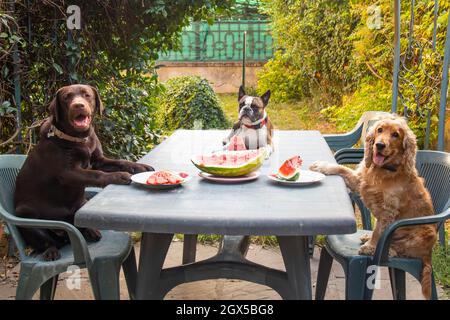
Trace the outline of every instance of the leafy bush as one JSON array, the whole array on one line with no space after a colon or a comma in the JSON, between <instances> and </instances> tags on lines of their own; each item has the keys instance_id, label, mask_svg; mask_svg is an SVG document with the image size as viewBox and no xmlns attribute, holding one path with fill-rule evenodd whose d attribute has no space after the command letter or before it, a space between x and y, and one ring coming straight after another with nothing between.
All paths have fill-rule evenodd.
<instances>
[{"instance_id":1,"label":"leafy bush","mask_svg":"<svg viewBox=\"0 0 450 320\"><path fill-rule=\"evenodd\" d=\"M276 47L282 48L266 66L260 74L259 86L264 89L272 87L275 99L283 101L311 96L319 93L325 102L336 103L340 101L341 95L354 89L353 85L359 76L359 71L353 63L353 46L349 38L358 22L357 16L350 13L349 6L349 1L322 0L289 1L281 0L264 0L264 9L269 15L272 22L272 31Z\"/></svg>"},{"instance_id":2,"label":"leafy bush","mask_svg":"<svg viewBox=\"0 0 450 320\"><path fill-rule=\"evenodd\" d=\"M102 142L103 147L108 156L127 159L135 161L147 153L153 146L159 142L160 131L156 126L155 120L157 107L156 102L157 95L161 89L161 85L156 82L156 76L146 77L139 76L131 82L129 78L109 84L98 84L99 93L106 108L103 116L97 121L96 125L98 134Z\"/></svg>"},{"instance_id":3,"label":"leafy bush","mask_svg":"<svg viewBox=\"0 0 450 320\"><path fill-rule=\"evenodd\" d=\"M365 83L352 94L343 96L343 105L334 105L323 109L321 112L326 118L332 122L336 123L337 130L344 132L351 130L357 123L364 112L369 111L390 111L391 99L391 93L389 85L382 81L377 81L370 83ZM376 95L376 99L372 98Z\"/></svg>"},{"instance_id":4,"label":"leafy bush","mask_svg":"<svg viewBox=\"0 0 450 320\"><path fill-rule=\"evenodd\" d=\"M80 30L68 30L66 24L67 1L19 1L0 1L0 153L16 152L17 148L26 153L33 147L36 135L32 136L32 125L47 116L47 107L59 87L74 83L88 83L98 87L106 109L106 115L97 125L106 154L123 158L136 159L156 142L158 132L154 123L155 99L160 89L154 75L154 62L158 57L157 52L176 49L180 46L179 35L183 27L194 21L205 19L212 22L217 14L221 14L233 4L232 0L221 1L213 0L192 1L188 0L154 1L131 0L127 1L89 1L73 0L69 4L80 6L82 24ZM20 77L22 101L22 138L19 142L15 110L17 109L14 97L14 74ZM18 65L13 58L13 50L17 44L19 59ZM13 72L15 63L18 68L18 73Z\"/></svg>"},{"instance_id":5,"label":"leafy bush","mask_svg":"<svg viewBox=\"0 0 450 320\"><path fill-rule=\"evenodd\" d=\"M170 131L180 128L189 129L212 129L210 128L222 129L226 128L230 125L225 116L218 99L208 81L197 76L182 76L169 79L166 83L166 88L159 98L159 121L163 129Z\"/></svg>"},{"instance_id":6,"label":"leafy bush","mask_svg":"<svg viewBox=\"0 0 450 320\"><path fill-rule=\"evenodd\" d=\"M289 61L288 55L283 53L282 51L276 51L273 59L271 59L266 63L258 74L258 94L262 94L268 90L271 90L271 100L273 101L284 102L292 100L299 100L305 96L309 89L308 82L308 76L303 73L300 69L292 65Z\"/></svg>"},{"instance_id":7,"label":"leafy bush","mask_svg":"<svg viewBox=\"0 0 450 320\"><path fill-rule=\"evenodd\" d=\"M261 91L268 88L276 88L272 95L278 100L301 99L310 96L317 100L320 109L340 130L352 128L364 111L375 110L390 111L391 107L394 49L394 31L393 2L389 0L381 0L376 2L369 0L352 1L348 0L308 0L304 1L264 0L266 10L273 22L273 32L276 46L282 49L264 68L260 75L259 85ZM416 1L414 9L414 37L410 46L408 39L411 14L411 1L401 6L401 70L399 80L399 90L398 113L403 114L406 110L410 126L417 135L420 148L424 145L428 109L431 115L430 141L432 146L437 136L438 109L443 56L447 22L450 6L449 1L439 1L439 7L437 23L437 49L435 53L431 45L434 23L434 1Z\"/></svg>"}]
</instances>

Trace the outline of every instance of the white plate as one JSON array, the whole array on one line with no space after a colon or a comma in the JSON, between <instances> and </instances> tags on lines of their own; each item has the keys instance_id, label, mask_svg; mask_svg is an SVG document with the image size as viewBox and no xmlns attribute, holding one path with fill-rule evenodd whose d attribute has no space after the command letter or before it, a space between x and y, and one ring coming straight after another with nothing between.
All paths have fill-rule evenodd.
<instances>
[{"instance_id":1,"label":"white plate","mask_svg":"<svg viewBox=\"0 0 450 320\"><path fill-rule=\"evenodd\" d=\"M274 173L267 175L268 178L273 181L284 185L297 186L303 186L308 185L322 181L325 177L325 175L321 173L313 171L307 170L300 170L300 175L298 180L294 181L288 181L277 178L276 175L278 173Z\"/></svg>"},{"instance_id":2,"label":"white plate","mask_svg":"<svg viewBox=\"0 0 450 320\"><path fill-rule=\"evenodd\" d=\"M190 175L183 179L183 181L177 184L161 184L157 185L147 184L147 181L149 177L157 171L151 171L149 172L144 172L137 174L131 176L131 180L135 183L151 189L168 189L177 187L185 183L191 179ZM175 174L179 174L179 172L171 171Z\"/></svg>"},{"instance_id":3,"label":"white plate","mask_svg":"<svg viewBox=\"0 0 450 320\"><path fill-rule=\"evenodd\" d=\"M260 171L255 171L244 176L234 177L229 177L217 176L213 175L203 172L199 172L199 176L207 180L209 180L215 182L224 183L228 184L245 182L250 181L257 179L260 175Z\"/></svg>"}]
</instances>

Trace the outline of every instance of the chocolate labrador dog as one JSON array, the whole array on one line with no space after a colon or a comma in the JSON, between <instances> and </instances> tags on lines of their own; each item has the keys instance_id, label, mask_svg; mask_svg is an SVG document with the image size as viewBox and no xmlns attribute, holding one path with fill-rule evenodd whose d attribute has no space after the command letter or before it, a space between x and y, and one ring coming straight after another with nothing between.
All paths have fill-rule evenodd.
<instances>
[{"instance_id":1,"label":"chocolate labrador dog","mask_svg":"<svg viewBox=\"0 0 450 320\"><path fill-rule=\"evenodd\" d=\"M90 186L104 187L109 184L129 184L131 175L136 173L153 170L151 166L131 162L124 160L113 160L104 156L101 145L92 125L95 113L102 113L103 107L96 89L88 85L70 85L59 89L49 108L51 115L43 124L40 131L40 140L28 157L17 177L14 203L17 216L21 217L64 221L73 224L75 212L87 201L85 197L85 187ZM54 260L60 257L58 249L67 244L69 239L64 231L40 229L30 229L21 228L21 233L26 243L38 252L43 252L43 258L47 260ZM79 228L87 241L99 241L102 235L98 230Z\"/></svg>"}]
</instances>

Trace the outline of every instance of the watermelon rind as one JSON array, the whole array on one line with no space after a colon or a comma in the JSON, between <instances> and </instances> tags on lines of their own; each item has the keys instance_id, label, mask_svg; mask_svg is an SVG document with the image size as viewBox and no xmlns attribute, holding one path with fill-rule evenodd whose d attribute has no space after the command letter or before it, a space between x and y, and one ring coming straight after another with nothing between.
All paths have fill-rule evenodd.
<instances>
[{"instance_id":1,"label":"watermelon rind","mask_svg":"<svg viewBox=\"0 0 450 320\"><path fill-rule=\"evenodd\" d=\"M257 155L246 162L238 166L224 166L216 165L218 166L210 165L206 166L199 163L198 156L191 159L192 163L200 170L207 173L218 176L230 177L234 177L243 176L255 171L261 167L265 159L266 152L262 149L258 151ZM251 151L228 151L217 153L217 155L225 153L243 153Z\"/></svg>"},{"instance_id":2,"label":"watermelon rind","mask_svg":"<svg viewBox=\"0 0 450 320\"><path fill-rule=\"evenodd\" d=\"M285 176L280 173L277 174L277 178L281 180L290 181L297 181L299 179L300 175L300 171L298 170L296 170L293 175L292 175L289 177Z\"/></svg>"}]
</instances>

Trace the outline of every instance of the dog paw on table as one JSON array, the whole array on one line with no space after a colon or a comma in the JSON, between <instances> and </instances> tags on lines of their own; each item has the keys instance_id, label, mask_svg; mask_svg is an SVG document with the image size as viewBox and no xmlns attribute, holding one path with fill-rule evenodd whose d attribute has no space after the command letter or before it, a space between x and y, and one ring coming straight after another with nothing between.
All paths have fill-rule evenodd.
<instances>
[{"instance_id":1,"label":"dog paw on table","mask_svg":"<svg viewBox=\"0 0 450 320\"><path fill-rule=\"evenodd\" d=\"M155 171L153 167L146 164L130 162L126 161L120 166L121 171L123 171L127 172L131 174L135 174L143 172L151 171Z\"/></svg>"},{"instance_id":2,"label":"dog paw on table","mask_svg":"<svg viewBox=\"0 0 450 320\"><path fill-rule=\"evenodd\" d=\"M106 185L110 184L127 185L131 183L131 174L127 172L115 172L113 173L109 173L108 176L107 180L105 184Z\"/></svg>"},{"instance_id":3,"label":"dog paw on table","mask_svg":"<svg viewBox=\"0 0 450 320\"><path fill-rule=\"evenodd\" d=\"M313 171L319 172L325 174L333 174L332 170L334 166L334 165L328 162L324 161L317 161L310 165L309 169Z\"/></svg>"}]
</instances>

